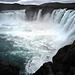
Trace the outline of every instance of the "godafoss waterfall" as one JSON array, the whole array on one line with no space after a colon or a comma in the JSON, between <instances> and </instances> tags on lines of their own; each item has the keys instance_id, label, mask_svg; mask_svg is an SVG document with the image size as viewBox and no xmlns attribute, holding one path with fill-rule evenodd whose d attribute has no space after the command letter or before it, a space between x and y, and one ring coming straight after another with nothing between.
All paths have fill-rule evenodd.
<instances>
[{"instance_id":1,"label":"godafoss waterfall","mask_svg":"<svg viewBox=\"0 0 75 75\"><path fill-rule=\"evenodd\" d=\"M10 61L20 66L21 69L20 74L21 75L28 75L33 73L38 69L39 69L42 64L48 61L52 61L52 58L58 50L59 49L64 46L72 43L75 39L75 10L73 9L69 9L63 8L65 9L56 9L51 12L52 13L47 13L42 16L42 9L39 9L37 15L33 16L33 20L28 20L26 17L26 13L25 15L26 10L9 10L1 11L0 14L0 59L2 59ZM32 15L32 14L33 13L29 14Z\"/></svg>"}]
</instances>

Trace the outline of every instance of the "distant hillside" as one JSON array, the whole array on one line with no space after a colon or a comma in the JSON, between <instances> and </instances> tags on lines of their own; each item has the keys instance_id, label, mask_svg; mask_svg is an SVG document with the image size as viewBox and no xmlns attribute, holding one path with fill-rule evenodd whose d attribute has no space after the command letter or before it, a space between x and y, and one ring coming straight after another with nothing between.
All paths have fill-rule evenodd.
<instances>
[{"instance_id":1,"label":"distant hillside","mask_svg":"<svg viewBox=\"0 0 75 75\"><path fill-rule=\"evenodd\" d=\"M25 9L31 7L36 6L38 5L21 5L16 3L14 4L8 4L0 3L0 11L3 10L18 10Z\"/></svg>"},{"instance_id":2,"label":"distant hillside","mask_svg":"<svg viewBox=\"0 0 75 75\"><path fill-rule=\"evenodd\" d=\"M53 2L55 3L47 3L40 5L43 7L47 7L59 9L57 8L63 8L74 9L75 7L75 3L59 3Z\"/></svg>"},{"instance_id":3,"label":"distant hillside","mask_svg":"<svg viewBox=\"0 0 75 75\"><path fill-rule=\"evenodd\" d=\"M37 8L41 9L39 8L48 8L57 9L62 8L75 9L75 3L46 3L39 5L21 5L16 3L14 4L8 4L0 3L0 11L3 10L18 10L22 9L35 8L36 9Z\"/></svg>"}]
</instances>

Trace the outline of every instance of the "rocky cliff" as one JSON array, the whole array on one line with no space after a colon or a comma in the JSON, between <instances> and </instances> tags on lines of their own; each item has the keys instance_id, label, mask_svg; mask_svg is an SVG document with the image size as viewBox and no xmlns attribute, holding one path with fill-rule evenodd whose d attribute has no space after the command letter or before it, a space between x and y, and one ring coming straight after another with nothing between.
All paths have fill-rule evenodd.
<instances>
[{"instance_id":1,"label":"rocky cliff","mask_svg":"<svg viewBox=\"0 0 75 75\"><path fill-rule=\"evenodd\" d=\"M20 68L16 65L10 62L2 60L0 60L0 75L19 75L19 72Z\"/></svg>"}]
</instances>

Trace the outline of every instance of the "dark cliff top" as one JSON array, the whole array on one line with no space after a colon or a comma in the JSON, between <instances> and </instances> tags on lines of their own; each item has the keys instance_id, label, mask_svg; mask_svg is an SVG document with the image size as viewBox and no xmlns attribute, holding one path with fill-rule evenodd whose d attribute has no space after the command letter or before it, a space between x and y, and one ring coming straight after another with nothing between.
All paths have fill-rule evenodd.
<instances>
[{"instance_id":1,"label":"dark cliff top","mask_svg":"<svg viewBox=\"0 0 75 75\"><path fill-rule=\"evenodd\" d=\"M0 3L0 10L17 10L26 9L32 7L36 6L35 7L38 5L22 5L17 3L11 4Z\"/></svg>"},{"instance_id":2,"label":"dark cliff top","mask_svg":"<svg viewBox=\"0 0 75 75\"><path fill-rule=\"evenodd\" d=\"M16 3L12 4L10 4L0 3L0 11L3 10L16 10L27 9L32 7L39 8L39 9L42 8L51 8L58 9L62 8L75 9L75 3L59 3L53 2L55 3L46 3L39 5L21 5Z\"/></svg>"},{"instance_id":3,"label":"dark cliff top","mask_svg":"<svg viewBox=\"0 0 75 75\"><path fill-rule=\"evenodd\" d=\"M75 3L59 3L55 2L53 3L46 3L39 6L45 7L56 8L70 8L74 9L75 7Z\"/></svg>"}]
</instances>

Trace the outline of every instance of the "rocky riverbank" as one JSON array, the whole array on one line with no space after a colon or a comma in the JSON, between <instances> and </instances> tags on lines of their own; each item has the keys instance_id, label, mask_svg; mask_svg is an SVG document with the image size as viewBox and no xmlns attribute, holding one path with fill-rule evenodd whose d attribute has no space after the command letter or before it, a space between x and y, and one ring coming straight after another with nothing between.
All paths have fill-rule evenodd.
<instances>
[{"instance_id":1,"label":"rocky riverbank","mask_svg":"<svg viewBox=\"0 0 75 75\"><path fill-rule=\"evenodd\" d=\"M20 68L14 64L10 62L2 60L0 60L0 75L19 75L19 72Z\"/></svg>"}]
</instances>

